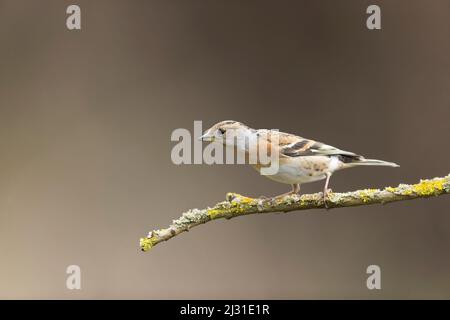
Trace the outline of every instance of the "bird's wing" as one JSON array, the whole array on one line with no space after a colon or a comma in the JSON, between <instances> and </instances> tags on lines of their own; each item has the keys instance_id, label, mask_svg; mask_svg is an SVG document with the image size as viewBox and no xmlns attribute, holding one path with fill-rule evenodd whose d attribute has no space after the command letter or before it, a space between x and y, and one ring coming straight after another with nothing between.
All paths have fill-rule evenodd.
<instances>
[{"instance_id":1,"label":"bird's wing","mask_svg":"<svg viewBox=\"0 0 450 320\"><path fill-rule=\"evenodd\" d=\"M269 142L273 143L277 142L281 155L289 157L309 156L318 155L328 156L335 155L347 156L353 158L360 157L360 156L352 152L345 151L323 143L287 133L279 132L272 131L268 136ZM277 137L278 141L274 140L275 136Z\"/></svg>"}]
</instances>

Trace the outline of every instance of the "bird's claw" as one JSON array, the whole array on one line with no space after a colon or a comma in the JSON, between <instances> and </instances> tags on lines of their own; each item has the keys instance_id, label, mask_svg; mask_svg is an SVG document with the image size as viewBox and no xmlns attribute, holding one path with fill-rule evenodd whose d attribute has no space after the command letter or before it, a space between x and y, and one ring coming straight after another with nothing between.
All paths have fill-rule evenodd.
<instances>
[{"instance_id":1,"label":"bird's claw","mask_svg":"<svg viewBox=\"0 0 450 320\"><path fill-rule=\"evenodd\" d=\"M330 208L329 204L328 206L329 194L332 193L332 189L328 189L324 192L323 193L323 200L325 209L330 209Z\"/></svg>"}]
</instances>

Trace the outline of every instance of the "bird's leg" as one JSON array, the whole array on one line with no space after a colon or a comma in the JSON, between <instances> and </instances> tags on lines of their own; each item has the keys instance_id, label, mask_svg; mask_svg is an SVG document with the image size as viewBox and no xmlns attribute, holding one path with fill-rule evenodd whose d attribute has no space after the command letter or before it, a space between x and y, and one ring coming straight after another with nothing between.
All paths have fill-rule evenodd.
<instances>
[{"instance_id":1,"label":"bird's leg","mask_svg":"<svg viewBox=\"0 0 450 320\"><path fill-rule=\"evenodd\" d=\"M327 209L329 208L327 203L328 193L328 186L330 178L332 174L329 172L327 172L326 175L326 180L325 185L323 191L323 200L325 208Z\"/></svg>"},{"instance_id":2,"label":"bird's leg","mask_svg":"<svg viewBox=\"0 0 450 320\"><path fill-rule=\"evenodd\" d=\"M280 195L273 197L276 198L282 198L289 195L298 194L300 191L300 185L298 184L293 184L292 186L292 190L290 192L284 193Z\"/></svg>"}]
</instances>

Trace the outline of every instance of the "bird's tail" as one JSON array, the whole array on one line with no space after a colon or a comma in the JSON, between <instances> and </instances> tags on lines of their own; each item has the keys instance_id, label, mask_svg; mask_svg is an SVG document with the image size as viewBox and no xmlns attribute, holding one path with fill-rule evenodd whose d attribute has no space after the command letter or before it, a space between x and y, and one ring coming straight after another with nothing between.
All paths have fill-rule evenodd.
<instances>
[{"instance_id":1,"label":"bird's tail","mask_svg":"<svg viewBox=\"0 0 450 320\"><path fill-rule=\"evenodd\" d=\"M353 161L345 164L347 167L362 166L383 166L396 167L400 167L398 164L381 160L373 159L366 159L362 157L358 158Z\"/></svg>"}]
</instances>

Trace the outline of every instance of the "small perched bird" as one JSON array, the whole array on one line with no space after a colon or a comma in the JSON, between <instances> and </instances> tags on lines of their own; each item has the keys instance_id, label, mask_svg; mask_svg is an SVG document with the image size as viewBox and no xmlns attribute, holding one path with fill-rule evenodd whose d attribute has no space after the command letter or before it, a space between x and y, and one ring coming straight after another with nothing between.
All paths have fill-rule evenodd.
<instances>
[{"instance_id":1,"label":"small perched bird","mask_svg":"<svg viewBox=\"0 0 450 320\"><path fill-rule=\"evenodd\" d=\"M380 166L399 167L396 163L372 159L367 159L352 152L345 151L323 143L295 135L274 130L260 129L253 129L237 121L228 120L217 123L207 130L199 139L205 141L212 141L221 143L227 147L237 148L241 152L249 154L252 140L257 145L266 144L267 152L277 152L278 158L278 169L276 173L266 177L277 182L292 185L292 191L276 197L299 193L301 184L326 179L323 194L325 206L327 206L328 187L331 175L337 170L359 166ZM226 135L234 136L239 141L247 141L247 143L236 144L234 140L226 139ZM260 172L264 165L256 161L252 166Z\"/></svg>"}]
</instances>

